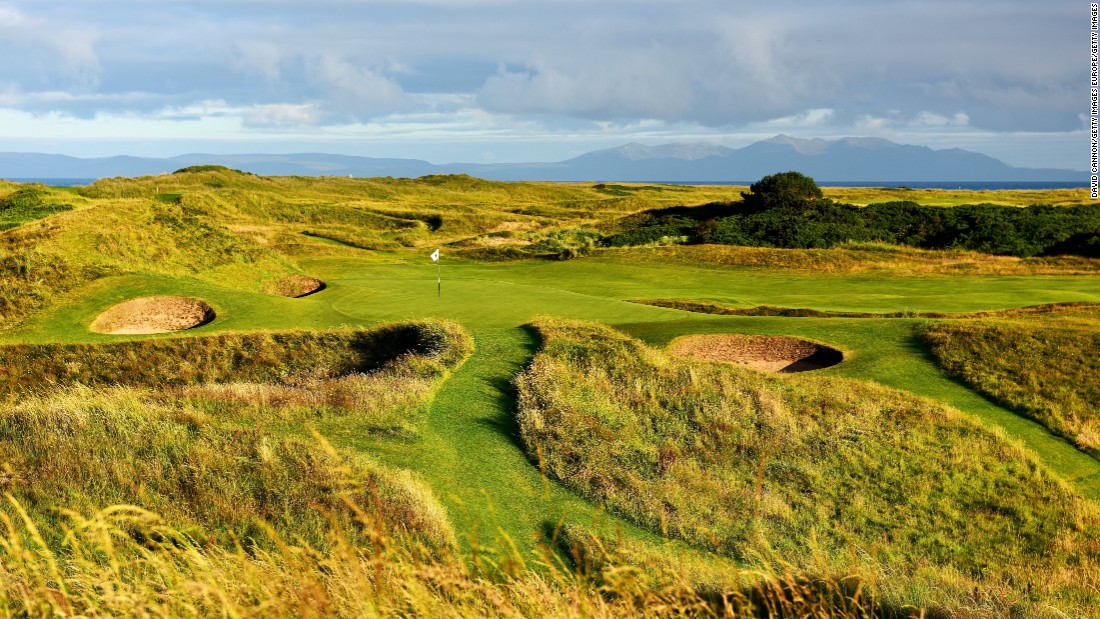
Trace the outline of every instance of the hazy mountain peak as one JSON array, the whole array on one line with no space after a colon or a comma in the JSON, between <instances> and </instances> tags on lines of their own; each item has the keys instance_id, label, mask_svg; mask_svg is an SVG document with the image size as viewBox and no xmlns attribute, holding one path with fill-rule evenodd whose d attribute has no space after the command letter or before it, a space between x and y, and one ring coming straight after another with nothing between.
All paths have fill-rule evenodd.
<instances>
[{"instance_id":1,"label":"hazy mountain peak","mask_svg":"<svg viewBox=\"0 0 1100 619\"><path fill-rule=\"evenodd\" d=\"M800 154L807 155L817 155L823 153L832 143L821 138L807 139L803 139L795 138L784 134L780 134L763 141L764 143L788 146Z\"/></svg>"},{"instance_id":2,"label":"hazy mountain peak","mask_svg":"<svg viewBox=\"0 0 1100 619\"><path fill-rule=\"evenodd\" d=\"M422 160L374 158L310 153L288 154L186 155L166 159L113 157L87 159L28 153L0 153L0 178L68 178L91 179L115 176L157 175L191 165L218 164L262 175L398 176L415 177L430 174L466 174L494 180L623 181L648 182L751 182L778 171L797 170L823 182L890 182L1051 181L1083 183L1088 179L1085 171L1017 169L986 155L958 149L934 150L928 147L899 144L881 138L801 139L781 134L739 149L730 149L713 142L682 142L653 146L636 143L593 152L557 163L494 164L460 163L437 165Z\"/></svg>"},{"instance_id":3,"label":"hazy mountain peak","mask_svg":"<svg viewBox=\"0 0 1100 619\"><path fill-rule=\"evenodd\" d=\"M875 148L894 147L902 146L887 139L871 137L851 137L836 141L833 143L842 143L848 146L871 149Z\"/></svg>"},{"instance_id":4,"label":"hazy mountain peak","mask_svg":"<svg viewBox=\"0 0 1100 619\"><path fill-rule=\"evenodd\" d=\"M710 142L681 142L650 146L634 142L617 148L597 152L607 154L615 154L628 160L635 161L654 159L672 159L692 161L719 156L725 156L731 151L719 144Z\"/></svg>"}]
</instances>

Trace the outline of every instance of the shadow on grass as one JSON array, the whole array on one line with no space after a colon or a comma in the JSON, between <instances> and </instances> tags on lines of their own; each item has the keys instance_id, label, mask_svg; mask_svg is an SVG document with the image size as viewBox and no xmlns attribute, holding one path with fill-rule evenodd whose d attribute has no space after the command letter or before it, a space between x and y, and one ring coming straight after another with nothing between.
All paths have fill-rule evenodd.
<instances>
[{"instance_id":1,"label":"shadow on grass","mask_svg":"<svg viewBox=\"0 0 1100 619\"><path fill-rule=\"evenodd\" d=\"M517 417L518 407L518 392L513 382L514 375L526 369L539 348L539 339L534 329L526 325L517 328L523 333L523 341L524 361L517 365L513 374L508 376L491 376L484 381L491 388L493 395L494 415L490 418L480 421L526 455L526 448L521 438Z\"/></svg>"}]
</instances>

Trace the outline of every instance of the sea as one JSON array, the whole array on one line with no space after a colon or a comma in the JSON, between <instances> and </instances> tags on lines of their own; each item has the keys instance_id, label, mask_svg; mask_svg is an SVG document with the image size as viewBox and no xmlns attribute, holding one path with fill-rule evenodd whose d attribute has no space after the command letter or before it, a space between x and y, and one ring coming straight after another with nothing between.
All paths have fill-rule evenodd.
<instances>
[{"instance_id":1,"label":"sea","mask_svg":"<svg viewBox=\"0 0 1100 619\"><path fill-rule=\"evenodd\" d=\"M1088 181L1074 182L959 182L955 181L945 182L897 182L863 181L839 182L820 181L816 184L825 187L878 187L924 189L997 190L1039 190L1089 188ZM5 180L23 183L39 183L51 186L84 186L92 183L98 179L90 178L10 178ZM645 181L655 184L723 186L724 185L736 186L751 185L755 180L736 182L689 182Z\"/></svg>"}]
</instances>

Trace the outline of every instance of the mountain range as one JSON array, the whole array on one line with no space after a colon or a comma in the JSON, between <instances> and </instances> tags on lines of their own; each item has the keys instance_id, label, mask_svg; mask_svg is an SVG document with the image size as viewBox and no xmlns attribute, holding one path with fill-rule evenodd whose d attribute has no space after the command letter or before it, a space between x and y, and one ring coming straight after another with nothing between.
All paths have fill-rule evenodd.
<instances>
[{"instance_id":1,"label":"mountain range","mask_svg":"<svg viewBox=\"0 0 1100 619\"><path fill-rule=\"evenodd\" d=\"M632 143L616 148L590 152L566 161L547 163L482 164L472 163L435 164L415 159L378 158L311 153L295 154L242 154L232 155L190 154L167 158L129 157L79 158L56 154L0 153L0 178L19 179L91 179L104 177L157 175L193 165L217 164L262 175L342 176L371 177L416 177L432 174L467 174L491 180L598 181L698 183L748 183L773 173L795 169L821 182L914 183L923 182L1087 182L1087 172L1062 169L1017 168L982 154L959 149L934 150L928 147L899 144L880 138L801 139L780 135L735 150L712 143L677 143L654 146Z\"/></svg>"}]
</instances>

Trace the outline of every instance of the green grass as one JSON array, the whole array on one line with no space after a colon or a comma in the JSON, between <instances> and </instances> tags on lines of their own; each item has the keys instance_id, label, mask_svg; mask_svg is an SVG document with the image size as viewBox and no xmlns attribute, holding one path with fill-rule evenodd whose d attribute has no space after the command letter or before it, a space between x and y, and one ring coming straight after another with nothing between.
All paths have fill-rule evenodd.
<instances>
[{"instance_id":1,"label":"green grass","mask_svg":"<svg viewBox=\"0 0 1100 619\"><path fill-rule=\"evenodd\" d=\"M570 488L645 526L751 563L777 561L809 572L822 564L853 569L853 554L862 568L877 572L882 585L901 597L898 604L928 604L931 600L910 598L931 587L945 599L963 599L974 588L1005 580L1038 584L1033 602L1097 608L1087 576L1077 583L1050 581L1080 564L1095 564L1099 558L1089 542L1100 532L1100 512L1044 470L1027 452L954 410L895 391L848 380L803 376L779 379L755 371L706 363L679 361L608 328L583 322L540 320L534 324L544 341L543 349L519 379L519 425L529 455Z\"/></svg>"},{"instance_id":2,"label":"green grass","mask_svg":"<svg viewBox=\"0 0 1100 619\"><path fill-rule=\"evenodd\" d=\"M25 344L0 347L6 372L3 383L15 396L0 407L0 437L10 492L45 522L57 524L51 506L60 492L70 507L85 510L115 504L138 504L161 514L196 538L231 535L241 539L270 540L261 523L270 523L280 535L308 538L315 546L325 539L326 512L335 512L342 503L334 493L341 485L338 468L352 466L352 473L381 488L392 523L407 522L409 532L428 532L434 544L453 536L430 501L423 507L427 520L419 522L415 504L399 511L398 504L424 494L366 459L326 453L303 427L332 417L362 433L416 433L435 388L471 354L471 340L457 325L442 323L393 324L369 330L241 334L98 344ZM366 495L356 500L361 510L370 505ZM288 434L282 429L291 424L299 429Z\"/></svg>"},{"instance_id":3,"label":"green grass","mask_svg":"<svg viewBox=\"0 0 1100 619\"><path fill-rule=\"evenodd\" d=\"M445 382L394 400L397 409L425 412L417 403L429 399L426 418L397 433L370 431L365 422L338 413L310 417L312 395L244 384L166 392L158 401L169 408L185 403L230 428L247 429L263 422L273 440L310 442L310 422L347 458L367 457L387 467L414 471L432 490L446 510L464 552L507 571L521 562L536 563L540 546L559 524L644 548L664 548L658 534L605 510L543 475L520 443L511 377L524 369L536 353L539 340L522 326L541 315L599 321L659 346L689 333L734 332L795 335L844 349L848 360L821 375L879 383L958 408L988 432L1001 432L1035 453L1039 466L1081 495L1100 500L1100 468L1096 460L1034 422L978 394L941 370L917 335L921 320L706 315L632 303L628 300L682 298L735 307L776 306L851 313L966 313L1062 302L1100 302L1096 261L993 259L982 255L863 247L816 251L673 247L608 251L577 260L518 260L492 263L460 258L457 253L544 241L549 252L583 237L576 231L642 209L726 199L739 188L594 187L580 184L492 183L457 176L416 180L263 178L221 170L143 179L102 181L73 197L78 207L0 235L11 284L5 289L13 305L0 341L10 344L105 344L121 338L87 331L88 324L108 306L139 296L167 294L203 298L219 317L183 339L234 336L242 332L329 329L433 318L453 320L471 333L477 350ZM985 617L1007 612L1011 604L989 601L1015 596L1025 584L987 581L980 600L952 594L953 607ZM322 279L327 289L299 300L260 293L264 285L298 271ZM113 249L100 256L92 221L114 209ZM379 238L394 250L370 251L305 233ZM668 552L695 564L724 565L684 543L670 543ZM427 254L442 246L442 296L436 294L436 267ZM933 605L943 600L939 588L909 595ZM400 389L382 381L366 391L373 398ZM176 341L177 336L123 337L140 342ZM163 257L195 243L192 256ZM572 608L542 597L545 608Z\"/></svg>"},{"instance_id":4,"label":"green grass","mask_svg":"<svg viewBox=\"0 0 1100 619\"><path fill-rule=\"evenodd\" d=\"M1100 412L1097 407L1100 397L1100 339L1096 311L1060 319L967 322L960 324L937 323L922 330L921 335L943 366L975 389L1033 418L1095 456L1100 454Z\"/></svg>"},{"instance_id":5,"label":"green grass","mask_svg":"<svg viewBox=\"0 0 1100 619\"><path fill-rule=\"evenodd\" d=\"M40 185L29 185L18 189L0 198L0 230L5 230L73 208L71 195L62 194Z\"/></svg>"}]
</instances>

